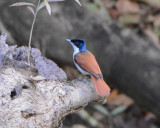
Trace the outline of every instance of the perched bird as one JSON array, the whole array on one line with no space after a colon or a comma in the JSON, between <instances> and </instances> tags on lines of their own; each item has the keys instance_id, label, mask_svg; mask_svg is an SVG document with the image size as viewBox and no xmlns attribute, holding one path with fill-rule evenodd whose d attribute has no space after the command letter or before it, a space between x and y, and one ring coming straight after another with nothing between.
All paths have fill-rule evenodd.
<instances>
[{"instance_id":1,"label":"perched bird","mask_svg":"<svg viewBox=\"0 0 160 128\"><path fill-rule=\"evenodd\" d=\"M110 89L108 85L107 85L103 79L103 76L99 66L93 54L86 49L86 45L84 40L80 39L75 39L69 40L71 39L66 39L66 41L68 41L73 47L74 51L73 56L73 60L76 66L80 72L84 75L90 75L93 80L96 90L97 94L100 96L108 96L110 93Z\"/></svg>"}]
</instances>

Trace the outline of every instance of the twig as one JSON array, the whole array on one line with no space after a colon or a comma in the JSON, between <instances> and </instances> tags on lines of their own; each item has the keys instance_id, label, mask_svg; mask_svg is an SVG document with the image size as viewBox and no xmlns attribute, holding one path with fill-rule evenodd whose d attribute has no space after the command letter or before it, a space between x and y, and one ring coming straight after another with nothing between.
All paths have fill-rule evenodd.
<instances>
[{"instance_id":1,"label":"twig","mask_svg":"<svg viewBox=\"0 0 160 128\"><path fill-rule=\"evenodd\" d=\"M41 0L38 0L38 1L35 12L34 17L31 28L29 40L28 49L28 62L30 65L30 57L31 47L31 43L33 32L33 30L35 22L37 15L39 5Z\"/></svg>"}]
</instances>

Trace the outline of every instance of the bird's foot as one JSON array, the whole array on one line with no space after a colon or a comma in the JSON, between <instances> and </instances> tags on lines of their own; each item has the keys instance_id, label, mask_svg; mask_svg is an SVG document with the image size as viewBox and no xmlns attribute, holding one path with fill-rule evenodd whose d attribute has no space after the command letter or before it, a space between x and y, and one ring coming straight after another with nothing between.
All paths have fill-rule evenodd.
<instances>
[{"instance_id":1,"label":"bird's foot","mask_svg":"<svg viewBox=\"0 0 160 128\"><path fill-rule=\"evenodd\" d=\"M78 80L89 79L90 79L90 76L88 75L81 75L83 74L79 75Z\"/></svg>"}]
</instances>

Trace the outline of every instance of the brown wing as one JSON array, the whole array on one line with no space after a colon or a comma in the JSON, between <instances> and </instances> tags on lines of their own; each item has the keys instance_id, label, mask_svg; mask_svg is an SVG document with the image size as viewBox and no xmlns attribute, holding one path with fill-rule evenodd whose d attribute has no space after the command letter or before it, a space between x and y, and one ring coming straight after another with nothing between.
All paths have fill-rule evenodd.
<instances>
[{"instance_id":1,"label":"brown wing","mask_svg":"<svg viewBox=\"0 0 160 128\"><path fill-rule=\"evenodd\" d=\"M81 52L75 55L74 58L75 61L80 67L88 72L92 75L96 77L97 78L103 78L100 68L95 58L92 53L88 52L90 51L84 51L86 52Z\"/></svg>"}]
</instances>

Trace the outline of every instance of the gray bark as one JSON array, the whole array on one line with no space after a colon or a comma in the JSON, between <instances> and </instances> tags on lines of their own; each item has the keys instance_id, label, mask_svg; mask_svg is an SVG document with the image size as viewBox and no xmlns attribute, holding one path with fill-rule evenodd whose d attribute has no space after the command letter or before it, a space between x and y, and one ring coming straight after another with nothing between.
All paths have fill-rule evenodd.
<instances>
[{"instance_id":1,"label":"gray bark","mask_svg":"<svg viewBox=\"0 0 160 128\"><path fill-rule=\"evenodd\" d=\"M9 46L5 44L6 36L4 33L0 38L0 100L0 128L54 128L61 128L63 119L67 114L76 112L86 106L89 102L94 101L100 102L104 101L105 97L101 98L97 95L91 79L80 78L76 80L70 81L66 81L66 76L62 69L61 69L53 62L41 56L38 49L32 49L32 62L31 66L26 63L27 54L24 54L28 51L28 47L22 47L16 48L16 46Z\"/></svg>"},{"instance_id":2,"label":"gray bark","mask_svg":"<svg viewBox=\"0 0 160 128\"><path fill-rule=\"evenodd\" d=\"M52 8L53 12L51 18L47 13L46 9L43 9L38 16L38 17L34 31L33 45L37 47L37 46L41 46L42 50L42 53L49 57L61 62L71 64L73 65L72 56L72 49L70 45L64 40L67 38L81 38L86 40L87 47L96 57L99 63L107 83L111 86L117 87L126 93L133 98L134 98L137 104L153 112L160 117L160 92L159 94L160 86L160 49L146 37L140 37L130 30L124 28L120 26L115 23L106 21L106 20L97 14L90 11L84 7L80 7L78 4L71 0L67 0L66 2L52 4ZM26 43L28 41L31 19L31 15L25 7L22 12L22 8L8 8L8 5L15 1L6 0L0 2L0 17L2 21L5 26L12 34L11 34L18 42L22 42Z\"/></svg>"}]
</instances>

